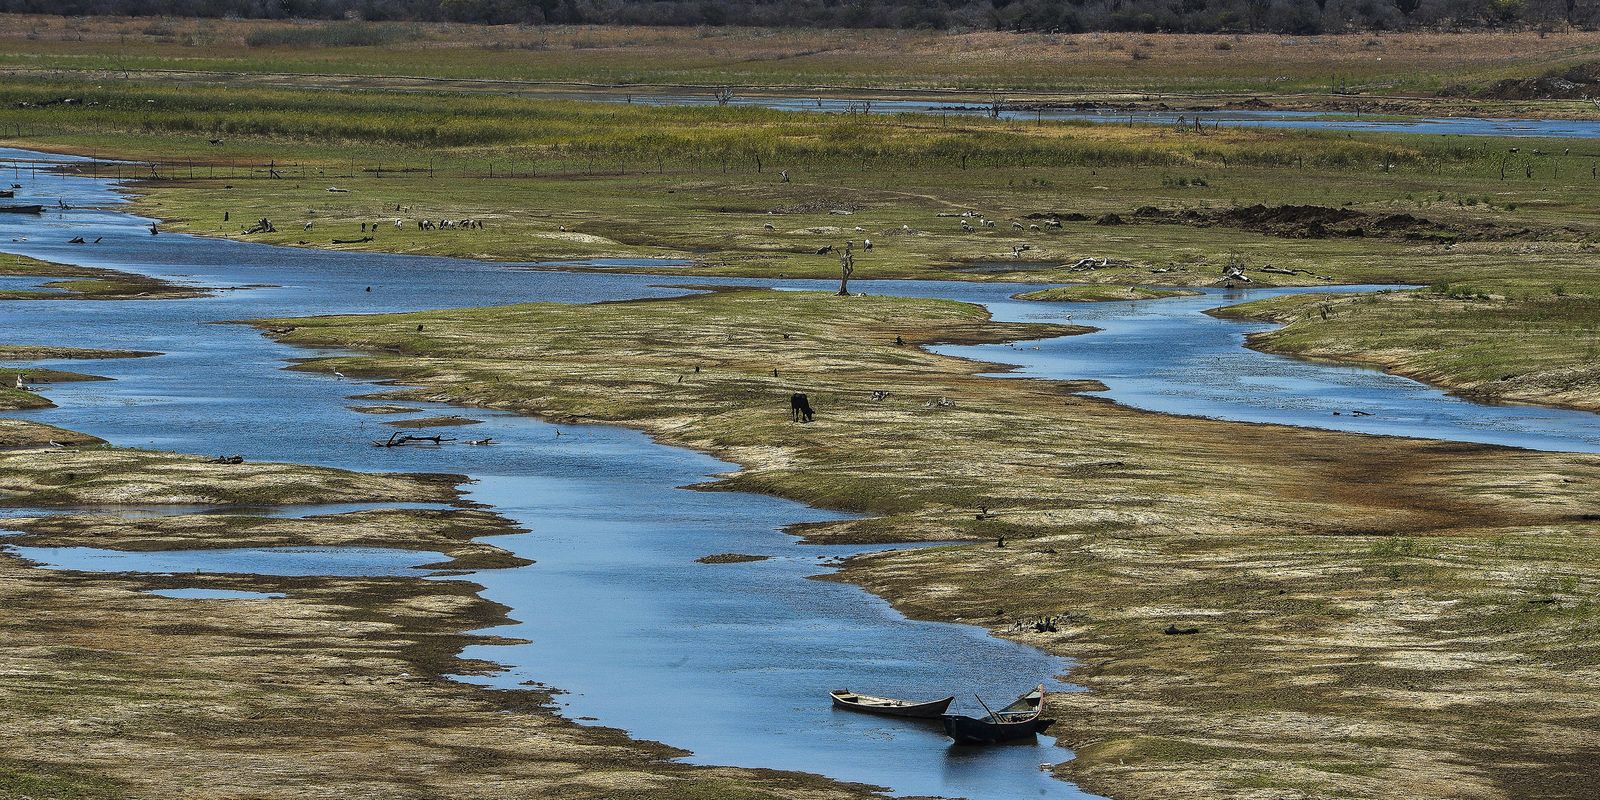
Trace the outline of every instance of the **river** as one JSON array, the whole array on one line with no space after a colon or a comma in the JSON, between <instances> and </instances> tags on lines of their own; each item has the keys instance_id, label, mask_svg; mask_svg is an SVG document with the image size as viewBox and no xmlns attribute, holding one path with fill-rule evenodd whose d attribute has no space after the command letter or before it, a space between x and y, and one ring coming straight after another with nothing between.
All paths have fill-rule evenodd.
<instances>
[{"instance_id":1,"label":"river","mask_svg":"<svg viewBox=\"0 0 1600 800\"><path fill-rule=\"evenodd\" d=\"M679 294L658 276L537 270L466 260L284 248L147 231L148 221L115 209L121 198L112 182L40 171L19 194L75 206L38 217L0 217L0 250L62 262L119 269L225 290L199 299L108 302L20 301L0 303L6 343L75 345L160 351L160 357L51 364L116 380L49 387L57 408L15 414L103 437L117 445L371 470L452 472L473 477L470 494L529 530L492 541L536 564L470 574L487 598L508 605L515 624L493 630L530 643L472 647L467 654L504 664L506 671L483 680L510 688L528 681L560 688L564 714L691 750L691 762L801 770L885 787L893 793L969 797L978 800L1085 796L1038 767L1071 757L1046 737L1025 747L952 748L936 729L831 711L825 693L835 687L917 698L958 695L958 708L975 711L974 691L991 700L1007 698L1042 680L1062 692L1066 661L967 626L907 620L880 600L848 584L810 580L836 558L869 548L799 546L781 528L837 515L768 496L679 489L734 467L702 454L657 444L639 432L608 426L561 426L501 412L453 410L484 421L470 435L496 439L497 447L372 448L367 441L388 435L379 418L350 411L351 397L377 389L362 382L282 370L309 352L272 342L248 327L208 323L259 317L403 311L533 301L577 303ZM1101 379L1114 400L1157 411L1556 449L1600 450L1600 415L1554 409L1481 406L1375 371L1296 361L1243 349L1243 334L1271 326L1214 319L1199 310L1284 289L1127 304L1035 304L1008 299L1021 285L859 280L861 291L950 298L984 303L1001 319L1064 319L1098 326L1100 333L1006 346L946 347L947 352L1018 364L1029 375ZM192 570L318 574L408 574L430 554L342 550L293 554L243 550L142 554L13 548L49 566L159 572ZM723 551L772 556L766 561L705 566L694 559ZM718 282L828 289L822 282L730 280ZM39 154L0 150L0 158L40 158ZM100 245L68 245L79 234ZM444 409L410 402L428 416Z\"/></svg>"}]
</instances>

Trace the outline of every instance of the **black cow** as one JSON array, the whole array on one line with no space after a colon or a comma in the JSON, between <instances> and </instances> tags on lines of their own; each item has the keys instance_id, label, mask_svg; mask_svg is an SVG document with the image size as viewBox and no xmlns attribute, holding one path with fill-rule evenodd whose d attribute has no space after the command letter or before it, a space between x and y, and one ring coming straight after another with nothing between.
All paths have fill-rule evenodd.
<instances>
[{"instance_id":1,"label":"black cow","mask_svg":"<svg viewBox=\"0 0 1600 800\"><path fill-rule=\"evenodd\" d=\"M813 411L805 394L801 393L794 393L791 397L791 419L805 422L809 422L813 421Z\"/></svg>"}]
</instances>

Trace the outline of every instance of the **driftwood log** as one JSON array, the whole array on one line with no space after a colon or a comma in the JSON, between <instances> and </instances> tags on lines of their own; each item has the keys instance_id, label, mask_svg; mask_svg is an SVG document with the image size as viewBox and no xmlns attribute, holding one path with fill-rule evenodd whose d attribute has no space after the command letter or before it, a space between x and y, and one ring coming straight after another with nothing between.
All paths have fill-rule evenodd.
<instances>
[{"instance_id":1,"label":"driftwood log","mask_svg":"<svg viewBox=\"0 0 1600 800\"><path fill-rule=\"evenodd\" d=\"M439 445L445 442L456 441L452 439L446 439L439 435L428 436L404 434L395 431L387 441L374 441L373 446L378 447L398 447L412 444L425 443L435 445Z\"/></svg>"}]
</instances>

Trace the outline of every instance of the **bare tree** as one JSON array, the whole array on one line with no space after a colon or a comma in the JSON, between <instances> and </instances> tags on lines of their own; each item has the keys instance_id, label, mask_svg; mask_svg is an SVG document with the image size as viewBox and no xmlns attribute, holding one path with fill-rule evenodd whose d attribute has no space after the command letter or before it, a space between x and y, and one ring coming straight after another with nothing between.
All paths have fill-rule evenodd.
<instances>
[{"instance_id":1,"label":"bare tree","mask_svg":"<svg viewBox=\"0 0 1600 800\"><path fill-rule=\"evenodd\" d=\"M838 296L849 296L848 282L852 275L854 270L853 242L847 241L846 247L840 257L841 275L840 287L838 292Z\"/></svg>"}]
</instances>

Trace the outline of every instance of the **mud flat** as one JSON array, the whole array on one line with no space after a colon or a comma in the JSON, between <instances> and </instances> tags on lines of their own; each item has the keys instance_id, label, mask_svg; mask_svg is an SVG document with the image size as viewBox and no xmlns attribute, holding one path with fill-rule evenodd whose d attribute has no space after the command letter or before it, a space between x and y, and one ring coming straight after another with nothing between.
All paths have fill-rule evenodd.
<instances>
[{"instance_id":1,"label":"mud flat","mask_svg":"<svg viewBox=\"0 0 1600 800\"><path fill-rule=\"evenodd\" d=\"M78 451L32 450L0 454L6 503L37 506L70 498L75 514L7 520L7 550L0 553L0 598L5 603L0 698L19 714L0 727L0 791L39 798L161 798L204 784L219 793L268 797L334 791L353 797L502 797L509 791L532 796L706 798L710 797L843 798L867 796L863 789L796 774L687 766L669 761L680 751L568 722L551 713L548 693L535 687L513 692L478 689L443 676L481 673L494 665L457 658L462 646L494 640L469 632L505 622L504 607L481 599L471 582L395 575L269 575L184 571L168 575L39 568L20 556L91 552L176 556L242 547L337 552L351 547L411 549L449 569L507 566L526 562L474 539L510 531L509 522L488 511L380 510L298 519L267 518L245 514L129 517L111 513L131 498L126 486L162 486L133 494L172 503L315 504L390 497L458 501L452 478L369 474L282 465L208 465L195 458L101 448ZM7 421L37 439L61 433Z\"/></svg>"},{"instance_id":2,"label":"mud flat","mask_svg":"<svg viewBox=\"0 0 1600 800\"><path fill-rule=\"evenodd\" d=\"M311 361L302 368L389 377L420 388L393 392L512 409L567 420L620 422L742 464L716 486L767 492L876 515L798 530L817 541L977 540L972 544L857 557L839 577L864 584L915 617L966 622L1079 660L1071 677L1092 690L1053 701L1050 713L1079 757L1057 769L1087 789L1122 798L1231 795L1264 788L1321 798L1432 795L1513 797L1553 787L1576 796L1594 786L1586 755L1597 730L1591 709L1594 643L1582 598L1600 584L1591 532L1600 457L1157 416L1074 395L1070 383L983 378L987 366L928 353L916 346L948 338L1002 340L1062 330L986 322L980 308L949 302L752 291L588 307L533 305L396 315L270 321L285 342L362 351L365 355ZM790 422L785 401L791 390L806 390L819 415L811 424Z\"/></svg>"}]
</instances>

